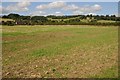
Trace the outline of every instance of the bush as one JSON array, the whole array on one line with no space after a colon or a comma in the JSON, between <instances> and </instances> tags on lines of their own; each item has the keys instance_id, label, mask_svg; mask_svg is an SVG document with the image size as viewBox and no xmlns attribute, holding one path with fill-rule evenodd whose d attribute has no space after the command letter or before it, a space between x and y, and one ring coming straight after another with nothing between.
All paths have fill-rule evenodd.
<instances>
[{"instance_id":1,"label":"bush","mask_svg":"<svg viewBox=\"0 0 120 80\"><path fill-rule=\"evenodd\" d=\"M2 25L14 26L15 24L15 22L11 21L5 21L7 22L2 21Z\"/></svg>"}]
</instances>

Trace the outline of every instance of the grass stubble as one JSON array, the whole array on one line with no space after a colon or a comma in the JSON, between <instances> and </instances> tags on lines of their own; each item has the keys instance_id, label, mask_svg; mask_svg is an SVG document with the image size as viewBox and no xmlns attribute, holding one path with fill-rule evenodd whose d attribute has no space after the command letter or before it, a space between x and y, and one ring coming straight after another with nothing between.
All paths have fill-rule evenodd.
<instances>
[{"instance_id":1,"label":"grass stubble","mask_svg":"<svg viewBox=\"0 0 120 80\"><path fill-rule=\"evenodd\" d=\"M3 54L2 52L3 60L3 77L10 78L35 78L33 77L42 78L92 78L114 78L118 77L118 69L117 65L118 59L118 35L117 37L118 31L118 27L106 27L98 26L100 27L94 26L72 26L74 25L68 26L63 26L65 25L59 26L51 26L47 25L49 26L11 26L13 27L7 26L3 26L2 31L3 29L2 38L3 42L2 43L2 48Z\"/></svg>"}]
</instances>

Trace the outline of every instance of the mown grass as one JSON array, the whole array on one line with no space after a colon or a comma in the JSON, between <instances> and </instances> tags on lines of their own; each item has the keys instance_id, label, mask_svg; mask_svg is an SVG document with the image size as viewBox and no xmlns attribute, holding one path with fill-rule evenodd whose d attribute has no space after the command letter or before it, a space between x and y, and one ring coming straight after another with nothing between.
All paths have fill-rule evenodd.
<instances>
[{"instance_id":1,"label":"mown grass","mask_svg":"<svg viewBox=\"0 0 120 80\"><path fill-rule=\"evenodd\" d=\"M94 75L97 79L97 77L104 78L113 77L117 77L117 66L118 36L118 27L106 27L98 26L100 27L94 26L81 26L75 25L77 26L70 25L72 26L56 25L57 26L50 25L52 26L49 25L45 26L11 26L13 27L7 26L3 26L3 73L3 77L12 77L14 74L14 77L83 77L81 78L89 77L87 78L94 77L91 75ZM111 69L112 66L116 66L112 68Z\"/></svg>"}]
</instances>

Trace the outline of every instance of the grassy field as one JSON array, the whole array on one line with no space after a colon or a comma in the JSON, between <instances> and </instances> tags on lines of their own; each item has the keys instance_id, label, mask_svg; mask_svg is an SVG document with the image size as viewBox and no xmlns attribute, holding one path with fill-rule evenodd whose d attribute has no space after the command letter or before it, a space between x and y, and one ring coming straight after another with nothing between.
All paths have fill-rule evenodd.
<instances>
[{"instance_id":1,"label":"grassy field","mask_svg":"<svg viewBox=\"0 0 120 80\"><path fill-rule=\"evenodd\" d=\"M2 52L3 58L3 77L8 77L12 78L19 77L25 78L42 77L48 78L52 77L57 78L63 77L64 78L77 78L75 77L84 78L111 78L118 77L117 69L118 70L117 66L118 56L118 27L110 26L112 27L106 27L98 26L100 27L94 26L82 26L74 25L76 26L70 25L66 26L62 25L50 25L52 26L47 25L45 26L3 26L2 28L3 32L2 35L3 43L2 41L3 49L3 54Z\"/></svg>"},{"instance_id":2,"label":"grassy field","mask_svg":"<svg viewBox=\"0 0 120 80\"><path fill-rule=\"evenodd\" d=\"M5 21L5 22L8 21L15 21L11 19L0 18L0 22Z\"/></svg>"}]
</instances>

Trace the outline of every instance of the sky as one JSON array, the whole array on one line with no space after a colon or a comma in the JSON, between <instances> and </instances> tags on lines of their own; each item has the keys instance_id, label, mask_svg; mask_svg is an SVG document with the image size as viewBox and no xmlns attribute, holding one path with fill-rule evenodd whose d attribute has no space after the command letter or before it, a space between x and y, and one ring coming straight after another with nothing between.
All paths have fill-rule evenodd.
<instances>
[{"instance_id":1,"label":"sky","mask_svg":"<svg viewBox=\"0 0 120 80\"><path fill-rule=\"evenodd\" d=\"M118 2L67 2L61 1L45 2L32 2L24 1L22 2L2 2L2 5L0 7L0 12L2 12L1 16L2 15L3 15L11 13L16 13L22 15L38 16L57 15L55 16L68 15L84 15L88 14L99 15L118 15Z\"/></svg>"}]
</instances>

